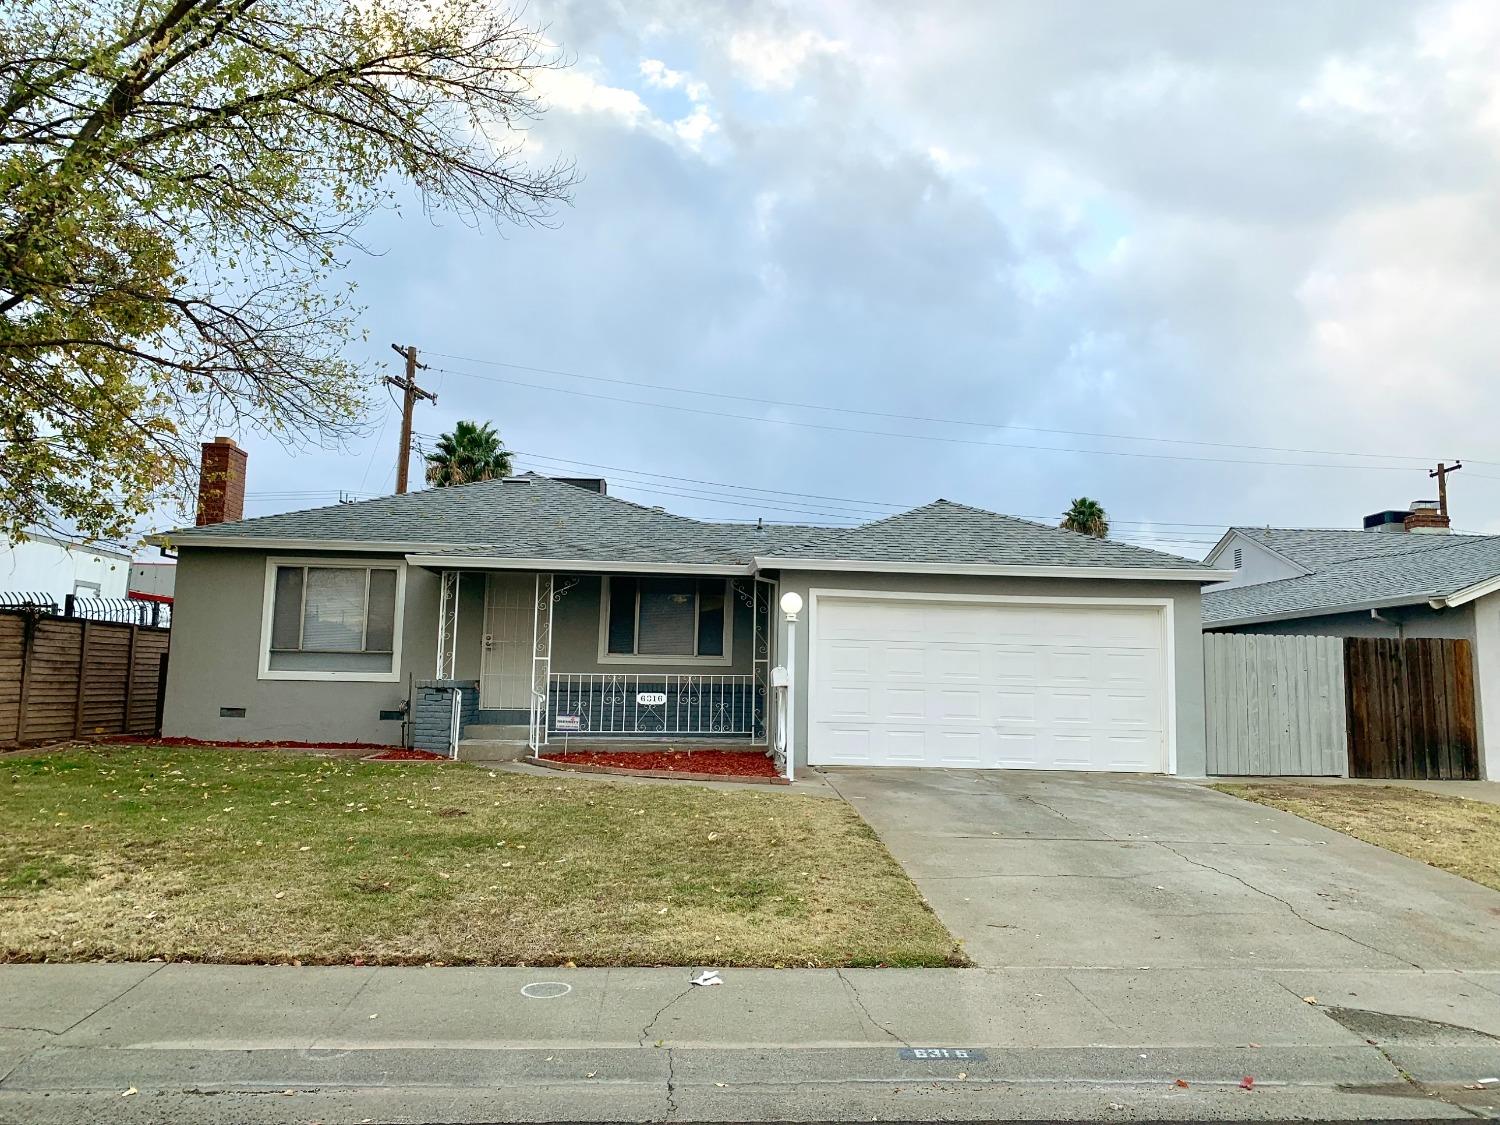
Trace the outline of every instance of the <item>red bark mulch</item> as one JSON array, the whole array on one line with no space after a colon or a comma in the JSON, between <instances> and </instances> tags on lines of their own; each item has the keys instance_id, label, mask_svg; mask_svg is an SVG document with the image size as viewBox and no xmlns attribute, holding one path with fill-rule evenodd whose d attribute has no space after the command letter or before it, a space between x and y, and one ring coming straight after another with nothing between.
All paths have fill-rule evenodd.
<instances>
[{"instance_id":1,"label":"red bark mulch","mask_svg":"<svg viewBox=\"0 0 1500 1125\"><path fill-rule=\"evenodd\" d=\"M778 776L773 760L760 753L704 749L689 751L582 751L546 754L545 759L564 765L599 766L625 770L678 772L699 775L710 774L732 777L774 778Z\"/></svg>"},{"instance_id":2,"label":"red bark mulch","mask_svg":"<svg viewBox=\"0 0 1500 1125\"><path fill-rule=\"evenodd\" d=\"M446 755L425 750L396 748L367 756L361 760L368 761L391 762L406 761L445 761L449 760Z\"/></svg>"}]
</instances>

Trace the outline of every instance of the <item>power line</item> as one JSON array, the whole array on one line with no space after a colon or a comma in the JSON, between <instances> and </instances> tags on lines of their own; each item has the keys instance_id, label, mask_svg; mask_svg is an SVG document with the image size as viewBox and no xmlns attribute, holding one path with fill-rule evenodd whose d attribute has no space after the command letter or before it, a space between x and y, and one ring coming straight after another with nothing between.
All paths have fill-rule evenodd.
<instances>
[{"instance_id":1,"label":"power line","mask_svg":"<svg viewBox=\"0 0 1500 1125\"><path fill-rule=\"evenodd\" d=\"M874 430L795 420L717 411L669 403L647 402L636 399L539 384L452 369L436 369L460 376L531 389L572 395L642 407L649 407L699 415L826 431L892 438L905 441L914 440L990 448L1014 449L1035 452L1064 453L1184 462L1251 465L1272 467L1413 472L1414 466L1337 464L1193 456L1189 455L1044 446L1011 442L985 441L945 436Z\"/></svg>"},{"instance_id":2,"label":"power line","mask_svg":"<svg viewBox=\"0 0 1500 1125\"><path fill-rule=\"evenodd\" d=\"M1433 457L1392 454L1388 452L1368 453L1313 448L1283 447L1255 444L1075 430L872 410L846 406L772 399L692 387L607 377L445 353L429 352L435 357L601 383L798 409L814 410L904 421L914 421L989 429L1005 429L1072 437L1133 441L1251 451L1389 460L1433 461ZM485 378L479 374L449 370L455 374L475 378ZM1476 464L1500 465L1496 462L1471 461Z\"/></svg>"},{"instance_id":3,"label":"power line","mask_svg":"<svg viewBox=\"0 0 1500 1125\"><path fill-rule=\"evenodd\" d=\"M650 478L784 496L820 499L904 511L920 505L916 503L896 503L760 488L704 479L676 476L631 468L523 451L511 451L517 456L569 466L577 466ZM1229 525L1220 522L1196 523L1182 521L1120 520L1111 519L1112 524L1138 524L1150 528L1196 528L1219 529ZM1025 518L1042 522L1059 517L1021 516Z\"/></svg>"}]
</instances>

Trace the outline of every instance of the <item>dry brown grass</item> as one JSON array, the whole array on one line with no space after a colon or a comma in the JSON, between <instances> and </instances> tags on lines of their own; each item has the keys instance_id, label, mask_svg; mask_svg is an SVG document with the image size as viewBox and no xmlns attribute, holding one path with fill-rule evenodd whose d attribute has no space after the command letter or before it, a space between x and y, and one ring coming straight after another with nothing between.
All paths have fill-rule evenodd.
<instances>
[{"instance_id":1,"label":"dry brown grass","mask_svg":"<svg viewBox=\"0 0 1500 1125\"><path fill-rule=\"evenodd\" d=\"M771 791L719 791L679 784L625 786L575 777L535 778L454 765L393 765L267 752L110 747L0 760L0 960L185 959L224 962L547 964L938 965L963 962L954 941L868 827L842 802Z\"/></svg>"},{"instance_id":2,"label":"dry brown grass","mask_svg":"<svg viewBox=\"0 0 1500 1125\"><path fill-rule=\"evenodd\" d=\"M1397 786L1268 783L1264 784L1220 784L1215 789L1287 811L1309 820L1500 891L1500 805Z\"/></svg>"}]
</instances>

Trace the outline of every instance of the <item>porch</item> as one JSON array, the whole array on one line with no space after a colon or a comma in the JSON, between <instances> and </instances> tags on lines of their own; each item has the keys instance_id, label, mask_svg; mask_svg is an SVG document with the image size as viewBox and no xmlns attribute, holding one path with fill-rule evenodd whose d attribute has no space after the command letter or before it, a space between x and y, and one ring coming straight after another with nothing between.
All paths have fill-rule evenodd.
<instances>
[{"instance_id":1,"label":"porch","mask_svg":"<svg viewBox=\"0 0 1500 1125\"><path fill-rule=\"evenodd\" d=\"M440 568L435 674L437 683L452 685L450 729L453 747L464 738L484 738L535 755L552 743L692 743L750 747L771 745L774 583L745 575L527 571L497 568Z\"/></svg>"}]
</instances>

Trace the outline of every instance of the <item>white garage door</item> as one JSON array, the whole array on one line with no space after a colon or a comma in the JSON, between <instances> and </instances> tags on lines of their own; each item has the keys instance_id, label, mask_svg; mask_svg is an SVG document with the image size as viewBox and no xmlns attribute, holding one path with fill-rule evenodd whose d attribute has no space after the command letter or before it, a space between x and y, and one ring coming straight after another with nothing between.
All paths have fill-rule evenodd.
<instances>
[{"instance_id":1,"label":"white garage door","mask_svg":"<svg viewBox=\"0 0 1500 1125\"><path fill-rule=\"evenodd\" d=\"M822 597L818 599L813 625L809 720L809 759L813 764L1161 772L1167 771L1165 618L1159 607Z\"/></svg>"}]
</instances>

